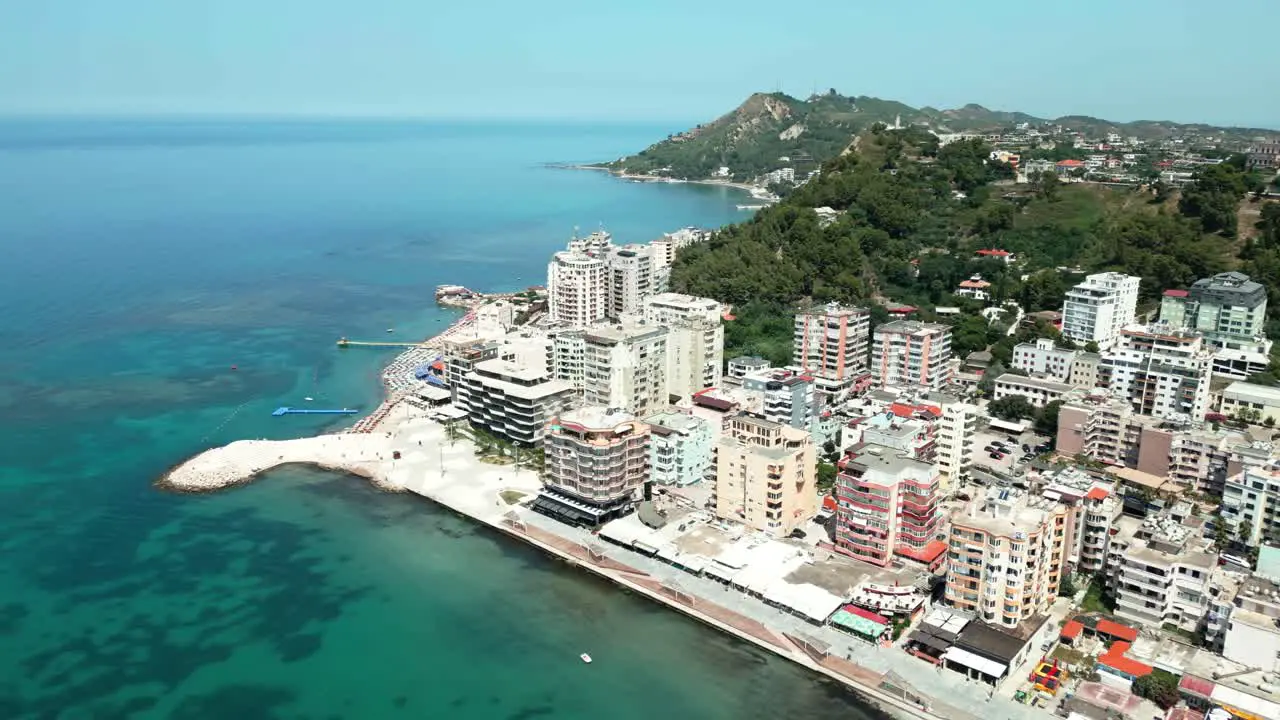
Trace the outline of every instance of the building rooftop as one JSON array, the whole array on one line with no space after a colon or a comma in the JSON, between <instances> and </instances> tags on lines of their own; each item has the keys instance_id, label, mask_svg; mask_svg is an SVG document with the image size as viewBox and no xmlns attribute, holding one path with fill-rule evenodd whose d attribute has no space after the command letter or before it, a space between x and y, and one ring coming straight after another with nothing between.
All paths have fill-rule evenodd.
<instances>
[{"instance_id":1,"label":"building rooftop","mask_svg":"<svg viewBox=\"0 0 1280 720\"><path fill-rule=\"evenodd\" d=\"M652 431L656 434L664 435L673 432L683 434L691 433L706 423L703 419L684 413L672 411L663 411L644 418L644 422L651 426Z\"/></svg>"},{"instance_id":2,"label":"building rooftop","mask_svg":"<svg viewBox=\"0 0 1280 720\"><path fill-rule=\"evenodd\" d=\"M899 320L880 325L875 329L876 334L903 334L917 336L927 336L950 331L950 327L946 325L912 320Z\"/></svg>"},{"instance_id":3,"label":"building rooftop","mask_svg":"<svg viewBox=\"0 0 1280 720\"><path fill-rule=\"evenodd\" d=\"M664 326L650 325L642 323L628 323L617 325L602 325L590 327L584 334L586 341L602 344L614 344L664 335L668 332Z\"/></svg>"},{"instance_id":4,"label":"building rooftop","mask_svg":"<svg viewBox=\"0 0 1280 720\"><path fill-rule=\"evenodd\" d=\"M995 379L997 384L1020 385L1055 392L1065 393L1073 389L1072 385L1044 378L1040 378L1009 373L1005 373Z\"/></svg>"},{"instance_id":5,"label":"building rooftop","mask_svg":"<svg viewBox=\"0 0 1280 720\"><path fill-rule=\"evenodd\" d=\"M1280 404L1280 387L1276 387L1254 384L1241 381L1232 383L1223 390L1223 397L1246 397L1252 399L1259 399L1268 404Z\"/></svg>"},{"instance_id":6,"label":"building rooftop","mask_svg":"<svg viewBox=\"0 0 1280 720\"><path fill-rule=\"evenodd\" d=\"M636 417L625 410L600 406L588 406L567 411L561 414L559 419L562 424L570 424L577 425L590 429L598 429L609 430L621 424L636 421Z\"/></svg>"},{"instance_id":7,"label":"building rooftop","mask_svg":"<svg viewBox=\"0 0 1280 720\"><path fill-rule=\"evenodd\" d=\"M856 458L851 462L867 469L863 477L865 481L879 485L892 485L905 476L913 476L919 478L928 478L936 474L935 466L901 454L899 450L874 444L862 445L861 451L856 451Z\"/></svg>"}]
</instances>

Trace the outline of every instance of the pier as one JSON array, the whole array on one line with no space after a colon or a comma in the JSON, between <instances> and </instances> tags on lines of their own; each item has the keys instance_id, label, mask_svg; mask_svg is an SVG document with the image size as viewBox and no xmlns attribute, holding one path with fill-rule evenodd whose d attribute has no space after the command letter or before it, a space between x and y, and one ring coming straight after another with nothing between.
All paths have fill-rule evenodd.
<instances>
[{"instance_id":1,"label":"pier","mask_svg":"<svg viewBox=\"0 0 1280 720\"><path fill-rule=\"evenodd\" d=\"M337 346L341 348L352 347L371 347L394 348L410 348L417 347L423 344L422 342L405 342L369 341L356 341L343 337L336 342Z\"/></svg>"},{"instance_id":2,"label":"pier","mask_svg":"<svg viewBox=\"0 0 1280 720\"><path fill-rule=\"evenodd\" d=\"M343 414L357 414L359 411L355 409L344 408L340 409L318 409L294 408L285 406L277 408L272 414L274 416L281 416L295 414L322 414L326 415Z\"/></svg>"}]
</instances>

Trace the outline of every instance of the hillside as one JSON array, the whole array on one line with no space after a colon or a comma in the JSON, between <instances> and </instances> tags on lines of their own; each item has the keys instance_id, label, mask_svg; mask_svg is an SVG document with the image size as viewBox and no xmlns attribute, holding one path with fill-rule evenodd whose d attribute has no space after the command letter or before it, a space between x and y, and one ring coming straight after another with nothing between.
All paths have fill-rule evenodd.
<instances>
[{"instance_id":1,"label":"hillside","mask_svg":"<svg viewBox=\"0 0 1280 720\"><path fill-rule=\"evenodd\" d=\"M887 130L876 128L859 135L855 150L824 163L820 176L746 222L724 228L708 241L679 252L671 274L672 289L732 303L737 320L726 327L726 354L756 353L785 363L790 341L790 318L797 303L839 301L872 305L882 321L886 312L877 303L886 299L919 307L915 317L938 321L935 306L960 306L962 315L944 320L955 325L954 342L958 355L1001 342L997 358L1012 348L1010 340L976 314L983 304L953 295L958 283L976 273L991 283L995 302L1013 300L1029 312L1058 309L1074 274L1058 268L1077 268L1082 272L1113 270L1141 276L1142 303L1152 306L1165 288L1186 288L1196 279L1229 269L1243 269L1272 290L1274 303L1280 298L1280 204L1259 204L1263 225L1241 253L1234 225L1206 233L1206 223L1246 200L1243 162L1230 161L1219 165L1221 178L1206 178L1186 188L1181 203L1148 190L1059 181L1053 174L1033 184L1016 185L1000 183L1008 168L988 161L990 147L980 140L962 140L940 147L924 129ZM1015 252L1020 261L1012 265L976 255L978 250L993 247ZM833 219L824 221L813 211L822 206L837 211Z\"/></svg>"},{"instance_id":2,"label":"hillside","mask_svg":"<svg viewBox=\"0 0 1280 720\"><path fill-rule=\"evenodd\" d=\"M820 164L846 150L854 136L878 123L925 127L935 133L980 133L1007 130L1024 123L1034 127L1079 132L1090 138L1104 138L1109 132L1150 142L1177 137L1207 138L1214 142L1239 145L1271 131L1246 128L1219 128L1207 125L1149 121L1119 123L1083 116L1046 119L1019 112L994 111L973 103L956 109L915 108L900 102L864 96L847 97L832 91L800 100L781 93L754 94L735 110L713 121L673 135L637 153L603 165L613 171L691 179L719 177L741 181L755 181L771 171L790 168L798 183Z\"/></svg>"}]
</instances>

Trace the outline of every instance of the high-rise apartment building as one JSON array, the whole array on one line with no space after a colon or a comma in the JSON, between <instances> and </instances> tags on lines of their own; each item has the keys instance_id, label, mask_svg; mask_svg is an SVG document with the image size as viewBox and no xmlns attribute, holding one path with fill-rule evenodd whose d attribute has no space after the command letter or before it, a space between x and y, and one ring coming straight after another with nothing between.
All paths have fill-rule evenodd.
<instances>
[{"instance_id":1,"label":"high-rise apartment building","mask_svg":"<svg viewBox=\"0 0 1280 720\"><path fill-rule=\"evenodd\" d=\"M1140 278L1115 272L1088 275L1084 282L1069 290L1066 296L1063 309L1062 335L1081 345L1093 342L1103 349L1111 347L1119 336L1121 328L1135 321Z\"/></svg>"},{"instance_id":2,"label":"high-rise apartment building","mask_svg":"<svg viewBox=\"0 0 1280 720\"><path fill-rule=\"evenodd\" d=\"M545 461L544 488L531 506L534 510L574 525L593 527L628 513L642 497L643 486L649 479L650 429L628 412L593 406L569 411L562 414L546 436L543 444Z\"/></svg>"},{"instance_id":3,"label":"high-rise apartment building","mask_svg":"<svg viewBox=\"0 0 1280 720\"><path fill-rule=\"evenodd\" d=\"M645 324L667 327L666 366L668 390L671 394L685 397L701 390L720 385L723 374L723 361L724 332L721 304L715 300L674 293L662 293L647 298L644 307Z\"/></svg>"},{"instance_id":4,"label":"high-rise apartment building","mask_svg":"<svg viewBox=\"0 0 1280 720\"><path fill-rule=\"evenodd\" d=\"M846 307L834 303L813 308L797 314L794 321L794 365L815 379L819 393L827 405L837 402L847 396L856 379L866 374L867 366L870 315L868 309L857 307Z\"/></svg>"},{"instance_id":5,"label":"high-rise apartment building","mask_svg":"<svg viewBox=\"0 0 1280 720\"><path fill-rule=\"evenodd\" d=\"M835 492L837 503L836 546L844 553L882 567L889 565L895 553L925 562L932 562L945 548L937 537L941 519L938 512L939 493L941 482L937 468L932 464L918 460L894 448L870 444L851 447L840 462Z\"/></svg>"},{"instance_id":6,"label":"high-rise apartment building","mask_svg":"<svg viewBox=\"0 0 1280 720\"><path fill-rule=\"evenodd\" d=\"M1116 616L1131 623L1155 627L1171 624L1189 632L1199 629L1211 607L1210 587L1217 561L1216 553L1210 552L1205 541L1181 522L1166 515L1152 515L1142 521L1122 517L1109 541L1107 582L1116 599Z\"/></svg>"},{"instance_id":7,"label":"high-rise apartment building","mask_svg":"<svg viewBox=\"0 0 1280 720\"><path fill-rule=\"evenodd\" d=\"M1266 288L1242 273L1232 271L1197 280L1188 291L1167 290L1162 297L1160 319L1174 326L1202 333L1207 341L1216 345L1227 340L1248 340L1265 335L1267 300Z\"/></svg>"},{"instance_id":8,"label":"high-rise apartment building","mask_svg":"<svg viewBox=\"0 0 1280 720\"><path fill-rule=\"evenodd\" d=\"M945 593L946 603L975 614L988 623L1011 627L1047 611L1057 593L1065 558L1066 509L1044 498L1032 498L1014 488L989 488L986 496L977 498L966 509L954 514L951 523Z\"/></svg>"},{"instance_id":9,"label":"high-rise apartment building","mask_svg":"<svg viewBox=\"0 0 1280 720\"><path fill-rule=\"evenodd\" d=\"M967 481L972 460L974 440L977 429L977 419L981 411L978 407L953 396L936 393L925 396L925 401L933 404L942 412L936 422L936 452L934 461L940 472L943 495Z\"/></svg>"},{"instance_id":10,"label":"high-rise apartment building","mask_svg":"<svg viewBox=\"0 0 1280 720\"><path fill-rule=\"evenodd\" d=\"M1202 338L1196 333L1170 329L1166 324L1148 326L1130 325L1120 331L1117 347L1103 354L1099 369L1098 385L1111 391L1113 395L1127 398L1139 414L1160 418L1187 417L1196 420L1203 419L1208 408L1210 381L1212 374L1212 354L1204 346Z\"/></svg>"},{"instance_id":11,"label":"high-rise apartment building","mask_svg":"<svg viewBox=\"0 0 1280 720\"><path fill-rule=\"evenodd\" d=\"M879 386L940 390L948 384L955 369L951 359L951 328L945 325L903 320L876 326L870 372Z\"/></svg>"},{"instance_id":12,"label":"high-rise apartment building","mask_svg":"<svg viewBox=\"0 0 1280 720\"><path fill-rule=\"evenodd\" d=\"M670 404L666 373L667 329L660 326L639 325L593 326L583 333L583 397L586 404L622 409L642 415L654 412Z\"/></svg>"},{"instance_id":13,"label":"high-rise apartment building","mask_svg":"<svg viewBox=\"0 0 1280 720\"><path fill-rule=\"evenodd\" d=\"M603 321L609 313L609 251L613 248L608 233L594 233L586 238L575 238L570 241L568 249L554 254L548 266L547 286L549 319L556 324L569 327L584 327Z\"/></svg>"},{"instance_id":14,"label":"high-rise apartment building","mask_svg":"<svg viewBox=\"0 0 1280 720\"><path fill-rule=\"evenodd\" d=\"M1131 468L1151 476L1170 480L1205 495L1217 497L1222 495L1227 477L1247 468L1266 464L1271 453L1269 448L1259 447L1242 433L1224 428L1212 429L1201 423L1177 422L1138 414L1127 399L1115 398L1100 392L1071 399L1061 407L1059 413L1056 451L1063 456L1081 455L1113 465Z\"/></svg>"},{"instance_id":15,"label":"high-rise apartment building","mask_svg":"<svg viewBox=\"0 0 1280 720\"><path fill-rule=\"evenodd\" d=\"M607 302L606 315L609 319L618 320L629 315L637 315L643 311L645 300L654 293L654 283L652 253L650 245L636 244L630 244L613 248L607 256Z\"/></svg>"},{"instance_id":16,"label":"high-rise apartment building","mask_svg":"<svg viewBox=\"0 0 1280 720\"><path fill-rule=\"evenodd\" d=\"M728 420L724 435L718 441L716 453L716 481L713 500L717 517L734 521L779 538L787 536L817 514L819 498L815 480L816 456L813 441L807 432L749 415L742 414Z\"/></svg>"},{"instance_id":17,"label":"high-rise apartment building","mask_svg":"<svg viewBox=\"0 0 1280 720\"><path fill-rule=\"evenodd\" d=\"M1272 544L1280 541L1280 461L1273 460L1264 466L1246 468L1227 478L1222 496L1221 515L1246 544L1256 547L1265 541Z\"/></svg>"}]
</instances>

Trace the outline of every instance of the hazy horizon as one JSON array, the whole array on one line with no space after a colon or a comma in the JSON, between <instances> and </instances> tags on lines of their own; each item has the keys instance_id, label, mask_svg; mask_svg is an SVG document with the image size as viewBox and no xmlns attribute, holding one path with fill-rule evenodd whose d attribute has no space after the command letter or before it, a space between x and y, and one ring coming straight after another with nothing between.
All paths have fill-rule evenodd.
<instances>
[{"instance_id":1,"label":"hazy horizon","mask_svg":"<svg viewBox=\"0 0 1280 720\"><path fill-rule=\"evenodd\" d=\"M788 10L757 0L712 0L696 5L670 0L616 6L568 0L529 5L502 0L487 4L430 6L408 0L290 0L268 4L231 0L205 6L185 6L160 0L15 4L7 10L0 37L9 61L0 76L0 117L197 115L431 119L628 120L690 124L711 120L735 107L753 92L779 90L800 98L829 88L921 106L956 108L970 103L1047 118L1081 114L1117 122L1149 120L1260 128L1280 127L1280 95L1265 91L1259 45L1244 41L1247 28L1274 27L1280 20L1280 5L1223 0L1210 6L1185 0L1136 0L1120 5L1094 0L1043 7L1003 0L964 4L923 0L909 7L865 6L824 0Z\"/></svg>"}]
</instances>

